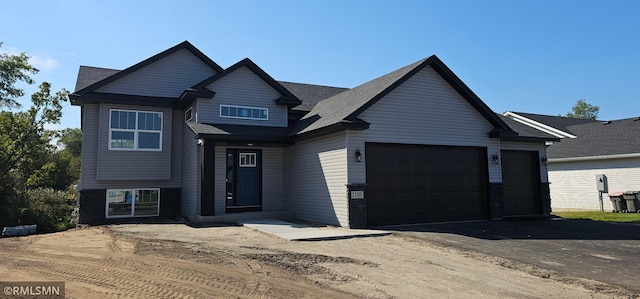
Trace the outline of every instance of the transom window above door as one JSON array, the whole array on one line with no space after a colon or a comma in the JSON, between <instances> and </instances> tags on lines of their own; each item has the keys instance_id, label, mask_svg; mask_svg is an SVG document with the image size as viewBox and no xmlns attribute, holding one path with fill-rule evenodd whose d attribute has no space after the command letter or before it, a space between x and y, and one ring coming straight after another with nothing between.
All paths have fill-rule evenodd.
<instances>
[{"instance_id":1,"label":"transom window above door","mask_svg":"<svg viewBox=\"0 0 640 299\"><path fill-rule=\"evenodd\" d=\"M268 120L268 108L248 107L242 106L224 105L220 105L220 117L229 118L251 119L256 120Z\"/></svg>"},{"instance_id":2,"label":"transom window above door","mask_svg":"<svg viewBox=\"0 0 640 299\"><path fill-rule=\"evenodd\" d=\"M138 111L110 109L109 140L109 150L135 150L160 151L162 143L162 121L163 116L162 112L158 112Z\"/></svg>"}]
</instances>

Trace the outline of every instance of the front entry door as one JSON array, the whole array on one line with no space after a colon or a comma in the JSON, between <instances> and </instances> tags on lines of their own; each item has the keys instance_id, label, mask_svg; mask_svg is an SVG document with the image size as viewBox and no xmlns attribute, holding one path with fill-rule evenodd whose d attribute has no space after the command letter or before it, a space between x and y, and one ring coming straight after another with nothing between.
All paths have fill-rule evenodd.
<instances>
[{"instance_id":1,"label":"front entry door","mask_svg":"<svg viewBox=\"0 0 640 299\"><path fill-rule=\"evenodd\" d=\"M261 150L228 149L226 167L227 171L226 176L226 212L260 211L262 202L261 197Z\"/></svg>"}]
</instances>

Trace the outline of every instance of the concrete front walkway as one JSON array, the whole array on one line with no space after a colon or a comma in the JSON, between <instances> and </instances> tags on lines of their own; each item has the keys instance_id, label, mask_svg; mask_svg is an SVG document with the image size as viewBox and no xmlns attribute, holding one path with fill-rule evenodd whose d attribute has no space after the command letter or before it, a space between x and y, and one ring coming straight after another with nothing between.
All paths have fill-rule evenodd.
<instances>
[{"instance_id":1,"label":"concrete front walkway","mask_svg":"<svg viewBox=\"0 0 640 299\"><path fill-rule=\"evenodd\" d=\"M389 231L377 230L348 229L344 228L313 227L279 220L268 219L258 220L237 221L240 225L269 234L283 238L292 241L313 241L339 239L358 237L379 236L391 234Z\"/></svg>"}]
</instances>

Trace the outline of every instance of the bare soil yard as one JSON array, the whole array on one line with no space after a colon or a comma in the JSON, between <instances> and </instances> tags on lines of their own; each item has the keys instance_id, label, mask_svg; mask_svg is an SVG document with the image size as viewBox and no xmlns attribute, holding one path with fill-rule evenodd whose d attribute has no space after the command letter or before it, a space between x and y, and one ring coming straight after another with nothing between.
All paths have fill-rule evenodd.
<instances>
[{"instance_id":1,"label":"bare soil yard","mask_svg":"<svg viewBox=\"0 0 640 299\"><path fill-rule=\"evenodd\" d=\"M569 277L555 272L536 268L481 254L468 252L394 235L389 236L308 242L292 242L241 227L217 227L195 228L180 224L131 224L78 229L52 234L0 239L0 281L65 281L67 298L367 298L557 298L624 298L628 296L625 291L602 283Z\"/></svg>"}]
</instances>

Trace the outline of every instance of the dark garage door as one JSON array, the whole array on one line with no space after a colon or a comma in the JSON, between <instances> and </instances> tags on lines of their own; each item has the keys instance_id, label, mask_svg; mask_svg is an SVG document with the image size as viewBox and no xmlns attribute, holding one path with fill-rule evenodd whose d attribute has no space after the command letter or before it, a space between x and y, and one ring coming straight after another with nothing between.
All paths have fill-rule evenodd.
<instances>
[{"instance_id":1,"label":"dark garage door","mask_svg":"<svg viewBox=\"0 0 640 299\"><path fill-rule=\"evenodd\" d=\"M413 145L366 143L367 206L367 222L369 226L484 219L488 219L486 148Z\"/></svg>"},{"instance_id":2,"label":"dark garage door","mask_svg":"<svg viewBox=\"0 0 640 299\"><path fill-rule=\"evenodd\" d=\"M513 151L506 150L501 151L502 161L502 172L504 193L504 216L515 216L541 214L540 178L539 159L539 155L537 151Z\"/></svg>"}]
</instances>

